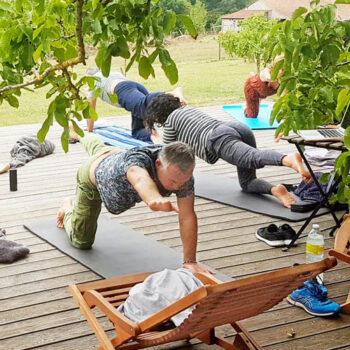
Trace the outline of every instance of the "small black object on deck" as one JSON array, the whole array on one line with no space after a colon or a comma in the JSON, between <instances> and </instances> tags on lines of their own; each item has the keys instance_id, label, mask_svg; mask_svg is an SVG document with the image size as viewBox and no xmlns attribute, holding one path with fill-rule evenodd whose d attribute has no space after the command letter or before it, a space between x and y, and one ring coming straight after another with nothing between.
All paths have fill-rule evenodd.
<instances>
[{"instance_id":1,"label":"small black object on deck","mask_svg":"<svg viewBox=\"0 0 350 350\"><path fill-rule=\"evenodd\" d=\"M17 191L17 169L15 168L11 168L9 171L10 187L10 191Z\"/></svg>"}]
</instances>

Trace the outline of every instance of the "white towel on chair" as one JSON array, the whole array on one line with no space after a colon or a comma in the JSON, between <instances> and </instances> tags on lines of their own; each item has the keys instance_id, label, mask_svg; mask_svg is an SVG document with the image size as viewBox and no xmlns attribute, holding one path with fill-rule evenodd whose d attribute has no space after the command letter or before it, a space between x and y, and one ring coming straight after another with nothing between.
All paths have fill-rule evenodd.
<instances>
[{"instance_id":1,"label":"white towel on chair","mask_svg":"<svg viewBox=\"0 0 350 350\"><path fill-rule=\"evenodd\" d=\"M194 276L189 270L182 268L175 270L170 270L166 269L148 276L143 282L136 285L129 290L129 296L124 303L117 309L122 312L131 320L138 323L144 320L183 297L199 288L203 285L201 281ZM192 311L194 307L191 307L170 318L176 326L182 323L189 315Z\"/></svg>"}]
</instances>

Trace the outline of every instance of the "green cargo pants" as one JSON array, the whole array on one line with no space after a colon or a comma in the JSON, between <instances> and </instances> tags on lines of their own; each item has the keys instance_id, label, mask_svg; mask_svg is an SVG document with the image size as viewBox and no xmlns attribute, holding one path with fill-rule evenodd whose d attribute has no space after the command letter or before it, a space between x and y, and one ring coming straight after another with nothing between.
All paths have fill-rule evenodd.
<instances>
[{"instance_id":1,"label":"green cargo pants","mask_svg":"<svg viewBox=\"0 0 350 350\"><path fill-rule=\"evenodd\" d=\"M79 139L81 143L90 156L88 160L78 169L77 176L76 199L72 211L65 214L63 223L71 243L75 247L81 249L89 249L94 242L97 226L97 222L101 209L101 205L102 203L100 195L96 187L90 180L90 167L95 160L103 154L117 148L105 145L96 135L85 133L84 137Z\"/></svg>"}]
</instances>

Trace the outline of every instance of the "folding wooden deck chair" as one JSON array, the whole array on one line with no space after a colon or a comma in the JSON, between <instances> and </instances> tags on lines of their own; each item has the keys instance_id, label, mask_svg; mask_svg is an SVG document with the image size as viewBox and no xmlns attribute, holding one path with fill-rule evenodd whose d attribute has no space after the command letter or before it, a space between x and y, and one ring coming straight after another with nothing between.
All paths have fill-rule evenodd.
<instances>
[{"instance_id":1,"label":"folding wooden deck chair","mask_svg":"<svg viewBox=\"0 0 350 350\"><path fill-rule=\"evenodd\" d=\"M336 234L334 248L329 251L329 255L334 257L342 261L346 262L350 264L350 249L348 248L350 240L350 214L345 214L341 226ZM342 309L341 310L346 313L350 313L350 290L347 299L345 303L341 305Z\"/></svg>"},{"instance_id":2,"label":"folding wooden deck chair","mask_svg":"<svg viewBox=\"0 0 350 350\"><path fill-rule=\"evenodd\" d=\"M113 278L84 284L70 286L70 291L96 334L102 346L98 349L112 350L118 348L131 350L182 340L189 340L195 337L207 344L215 344L225 349L231 350L244 349L262 349L249 333L237 321L259 314L277 304L292 291L302 285L304 281L336 265L336 258L328 258L320 262L293 267L229 282L222 283L213 277L201 274L195 275L204 283L202 287L139 323L134 323L115 309L125 301L132 286L143 281L151 273L145 273ZM179 326L171 329L160 331L155 330L155 327L161 325L171 317L193 305L197 305L189 317ZM92 310L95 307L99 308L113 324L117 335L110 341ZM233 341L228 341L215 335L215 327L230 323L237 333Z\"/></svg>"}]
</instances>

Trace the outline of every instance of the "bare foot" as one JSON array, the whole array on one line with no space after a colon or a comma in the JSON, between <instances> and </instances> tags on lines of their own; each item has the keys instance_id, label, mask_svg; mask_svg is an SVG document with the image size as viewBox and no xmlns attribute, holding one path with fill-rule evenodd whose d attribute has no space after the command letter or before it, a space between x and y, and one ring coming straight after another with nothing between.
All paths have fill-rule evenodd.
<instances>
[{"instance_id":1,"label":"bare foot","mask_svg":"<svg viewBox=\"0 0 350 350\"><path fill-rule=\"evenodd\" d=\"M291 205L295 203L296 201L292 194L288 192L285 186L281 185L278 185L271 188L271 194L279 200L283 206L287 208L291 208Z\"/></svg>"},{"instance_id":2,"label":"bare foot","mask_svg":"<svg viewBox=\"0 0 350 350\"><path fill-rule=\"evenodd\" d=\"M57 227L60 228L64 228L63 221L66 213L72 210L72 203L71 199L67 197L63 200L60 208L57 214Z\"/></svg>"},{"instance_id":3,"label":"bare foot","mask_svg":"<svg viewBox=\"0 0 350 350\"><path fill-rule=\"evenodd\" d=\"M10 164L4 164L0 163L0 174L6 173L10 168Z\"/></svg>"},{"instance_id":4,"label":"bare foot","mask_svg":"<svg viewBox=\"0 0 350 350\"><path fill-rule=\"evenodd\" d=\"M289 155L288 155L283 158L282 163L285 166L289 167L293 169L300 174L305 181L310 182L312 179L310 172L304 167L301 156L299 153L294 153Z\"/></svg>"},{"instance_id":5,"label":"bare foot","mask_svg":"<svg viewBox=\"0 0 350 350\"><path fill-rule=\"evenodd\" d=\"M69 125L69 141L73 143L78 141L79 140L79 136L75 131L73 125Z\"/></svg>"},{"instance_id":6,"label":"bare foot","mask_svg":"<svg viewBox=\"0 0 350 350\"><path fill-rule=\"evenodd\" d=\"M153 131L150 138L152 139L150 140L154 143L152 144L162 144L162 138L159 134L158 132L154 131Z\"/></svg>"}]
</instances>

